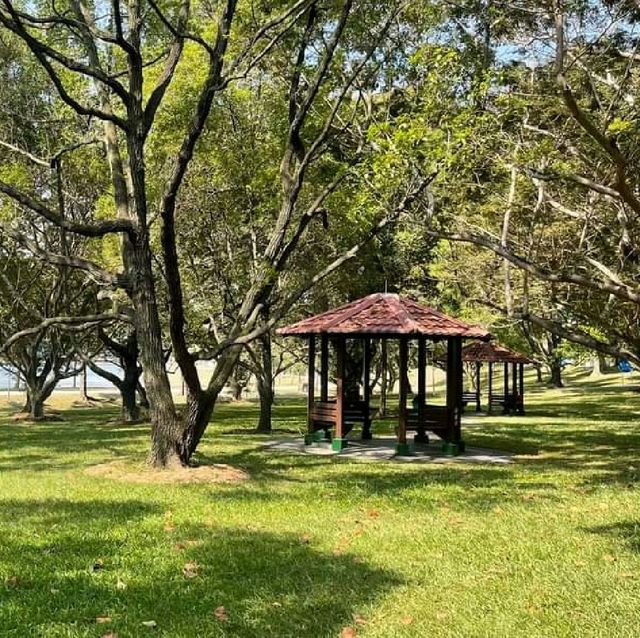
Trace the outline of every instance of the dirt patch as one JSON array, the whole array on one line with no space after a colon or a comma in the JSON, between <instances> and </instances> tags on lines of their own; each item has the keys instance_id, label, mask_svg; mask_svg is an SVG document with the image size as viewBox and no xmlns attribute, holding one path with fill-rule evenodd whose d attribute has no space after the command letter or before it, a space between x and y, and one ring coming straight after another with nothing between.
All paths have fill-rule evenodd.
<instances>
[{"instance_id":1,"label":"dirt patch","mask_svg":"<svg viewBox=\"0 0 640 638\"><path fill-rule=\"evenodd\" d=\"M250 479L248 472L228 465L221 464L205 465L189 467L177 467L159 470L144 466L135 466L129 465L122 461L118 460L89 467L85 471L89 476L104 477L133 483L156 484L229 483L241 482Z\"/></svg>"},{"instance_id":2,"label":"dirt patch","mask_svg":"<svg viewBox=\"0 0 640 638\"><path fill-rule=\"evenodd\" d=\"M41 417L33 418L30 413L26 412L18 412L11 415L11 420L15 422L60 422L65 420L57 413L48 413Z\"/></svg>"}]
</instances>

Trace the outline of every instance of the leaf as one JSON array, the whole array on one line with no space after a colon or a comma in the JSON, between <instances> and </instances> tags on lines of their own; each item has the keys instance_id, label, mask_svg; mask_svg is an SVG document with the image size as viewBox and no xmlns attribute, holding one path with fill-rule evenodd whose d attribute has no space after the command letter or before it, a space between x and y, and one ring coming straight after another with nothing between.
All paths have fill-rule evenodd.
<instances>
[{"instance_id":1,"label":"leaf","mask_svg":"<svg viewBox=\"0 0 640 638\"><path fill-rule=\"evenodd\" d=\"M229 619L228 615L224 606L219 606L214 610L214 614L215 618L219 621L228 621Z\"/></svg>"},{"instance_id":2,"label":"leaf","mask_svg":"<svg viewBox=\"0 0 640 638\"><path fill-rule=\"evenodd\" d=\"M157 622L154 620L149 620L147 621L142 621L141 624L146 627L149 628L153 629L157 627Z\"/></svg>"},{"instance_id":3,"label":"leaf","mask_svg":"<svg viewBox=\"0 0 640 638\"><path fill-rule=\"evenodd\" d=\"M100 616L96 617L95 622L98 624L107 624L112 622L112 618L109 616Z\"/></svg>"},{"instance_id":4,"label":"leaf","mask_svg":"<svg viewBox=\"0 0 640 638\"><path fill-rule=\"evenodd\" d=\"M370 518L375 519L379 518L380 514L380 512L374 509L367 511L367 516Z\"/></svg>"},{"instance_id":5,"label":"leaf","mask_svg":"<svg viewBox=\"0 0 640 638\"><path fill-rule=\"evenodd\" d=\"M94 562L91 569L94 572L100 571L104 569L104 560L100 558Z\"/></svg>"},{"instance_id":6,"label":"leaf","mask_svg":"<svg viewBox=\"0 0 640 638\"><path fill-rule=\"evenodd\" d=\"M118 579L116 585L116 589L120 591L122 591L126 589L127 588L127 584L119 578Z\"/></svg>"},{"instance_id":7,"label":"leaf","mask_svg":"<svg viewBox=\"0 0 640 638\"><path fill-rule=\"evenodd\" d=\"M101 638L119 638L118 635L118 634L111 632L108 633L103 635Z\"/></svg>"},{"instance_id":8,"label":"leaf","mask_svg":"<svg viewBox=\"0 0 640 638\"><path fill-rule=\"evenodd\" d=\"M196 578L199 574L200 565L195 561L188 561L183 567L183 575L187 578L191 579Z\"/></svg>"},{"instance_id":9,"label":"leaf","mask_svg":"<svg viewBox=\"0 0 640 638\"><path fill-rule=\"evenodd\" d=\"M352 618L355 624L361 626L363 626L367 624L367 620L361 615L357 613L352 613Z\"/></svg>"},{"instance_id":10,"label":"leaf","mask_svg":"<svg viewBox=\"0 0 640 638\"><path fill-rule=\"evenodd\" d=\"M357 630L353 627L347 626L342 629L341 634L340 633L341 638L355 638L357 635Z\"/></svg>"},{"instance_id":11,"label":"leaf","mask_svg":"<svg viewBox=\"0 0 640 638\"><path fill-rule=\"evenodd\" d=\"M12 575L12 576L5 578L5 583L7 587L13 588L17 587L20 583L20 578L16 575Z\"/></svg>"},{"instance_id":12,"label":"leaf","mask_svg":"<svg viewBox=\"0 0 640 638\"><path fill-rule=\"evenodd\" d=\"M307 532L300 537L300 540L301 544L309 544L311 540L311 537Z\"/></svg>"},{"instance_id":13,"label":"leaf","mask_svg":"<svg viewBox=\"0 0 640 638\"><path fill-rule=\"evenodd\" d=\"M404 625L409 625L413 623L414 622L414 618L411 616L405 616L401 618L400 622Z\"/></svg>"}]
</instances>

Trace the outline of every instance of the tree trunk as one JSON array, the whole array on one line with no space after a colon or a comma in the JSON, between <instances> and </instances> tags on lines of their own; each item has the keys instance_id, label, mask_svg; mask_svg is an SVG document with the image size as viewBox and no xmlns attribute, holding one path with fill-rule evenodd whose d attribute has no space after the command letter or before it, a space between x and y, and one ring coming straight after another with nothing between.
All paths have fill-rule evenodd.
<instances>
[{"instance_id":1,"label":"tree trunk","mask_svg":"<svg viewBox=\"0 0 640 638\"><path fill-rule=\"evenodd\" d=\"M81 387L80 391L81 393L81 399L85 402L89 402L88 392L87 385L88 387L87 380L87 367L85 363L82 370Z\"/></svg>"},{"instance_id":2,"label":"tree trunk","mask_svg":"<svg viewBox=\"0 0 640 638\"><path fill-rule=\"evenodd\" d=\"M606 372L606 360L604 354L598 353L595 355L593 368L590 376L598 377Z\"/></svg>"},{"instance_id":3,"label":"tree trunk","mask_svg":"<svg viewBox=\"0 0 640 638\"><path fill-rule=\"evenodd\" d=\"M137 399L137 379L132 382L125 378L121 385L120 389L122 405L122 420L127 423L136 422L140 420L140 411Z\"/></svg>"},{"instance_id":4,"label":"tree trunk","mask_svg":"<svg viewBox=\"0 0 640 638\"><path fill-rule=\"evenodd\" d=\"M540 365L536 365L535 367L537 378L537 382L539 383L543 383L543 377L542 366Z\"/></svg>"},{"instance_id":5,"label":"tree trunk","mask_svg":"<svg viewBox=\"0 0 640 638\"><path fill-rule=\"evenodd\" d=\"M272 410L274 398L273 388L271 383L265 383L262 379L256 382L260 401L260 411L259 418L256 430L257 433L268 434L272 432Z\"/></svg>"},{"instance_id":6,"label":"tree trunk","mask_svg":"<svg viewBox=\"0 0 640 638\"><path fill-rule=\"evenodd\" d=\"M274 397L273 363L271 337L270 333L267 333L260 338L259 343L261 358L260 370L256 376L256 381L260 402L260 413L258 422L256 432L267 434L272 432L272 410Z\"/></svg>"},{"instance_id":7,"label":"tree trunk","mask_svg":"<svg viewBox=\"0 0 640 638\"><path fill-rule=\"evenodd\" d=\"M178 419L166 370L162 341L162 333L156 300L148 238L138 240L144 244L133 251L133 262L129 267L133 269L136 283L132 291L132 299L135 311L134 318L137 337L140 345L140 353L146 390L150 406L150 417L152 426L151 445L148 462L155 467L166 467L178 464L186 465L189 458L183 446L184 424Z\"/></svg>"},{"instance_id":8,"label":"tree trunk","mask_svg":"<svg viewBox=\"0 0 640 638\"><path fill-rule=\"evenodd\" d=\"M549 364L550 372L550 383L553 387L560 388L564 387L562 379L562 368L559 360L554 360Z\"/></svg>"},{"instance_id":9,"label":"tree trunk","mask_svg":"<svg viewBox=\"0 0 640 638\"><path fill-rule=\"evenodd\" d=\"M27 409L24 410L29 412L31 419L35 420L44 419L44 400L39 392L30 391L27 401Z\"/></svg>"},{"instance_id":10,"label":"tree trunk","mask_svg":"<svg viewBox=\"0 0 640 638\"><path fill-rule=\"evenodd\" d=\"M36 379L31 382L27 381L26 390L27 398L22 412L28 413L33 420L38 420L43 419L45 415L44 408L45 403L52 393L56 385L56 382L48 382L43 387L41 379Z\"/></svg>"},{"instance_id":11,"label":"tree trunk","mask_svg":"<svg viewBox=\"0 0 640 638\"><path fill-rule=\"evenodd\" d=\"M243 386L238 380L236 376L232 376L229 380L229 385L232 391L232 400L237 402L241 400L242 396Z\"/></svg>"}]
</instances>

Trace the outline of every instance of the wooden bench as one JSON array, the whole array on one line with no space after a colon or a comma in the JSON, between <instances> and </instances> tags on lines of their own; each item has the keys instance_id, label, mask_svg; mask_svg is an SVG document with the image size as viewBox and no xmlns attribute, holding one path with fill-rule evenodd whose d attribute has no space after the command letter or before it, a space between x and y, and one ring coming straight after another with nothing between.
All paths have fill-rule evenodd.
<instances>
[{"instance_id":1,"label":"wooden bench","mask_svg":"<svg viewBox=\"0 0 640 638\"><path fill-rule=\"evenodd\" d=\"M507 394L505 399L505 394L492 394L490 400L490 410L495 407L500 408L507 414L513 412L524 413L524 408L522 396L518 394Z\"/></svg>"},{"instance_id":2,"label":"wooden bench","mask_svg":"<svg viewBox=\"0 0 640 638\"><path fill-rule=\"evenodd\" d=\"M479 400L475 391L468 391L462 393L462 404L463 408L470 404L475 405L476 412L480 410Z\"/></svg>"},{"instance_id":3,"label":"wooden bench","mask_svg":"<svg viewBox=\"0 0 640 638\"><path fill-rule=\"evenodd\" d=\"M417 432L419 437L424 437L426 432L429 431L445 439L452 432L454 425L454 420L452 411L445 406L431 405L425 405L423 411L421 420L418 408L414 407L408 411L407 426L407 430Z\"/></svg>"},{"instance_id":4,"label":"wooden bench","mask_svg":"<svg viewBox=\"0 0 640 638\"><path fill-rule=\"evenodd\" d=\"M335 427L337 416L337 407L335 399L331 399L327 401L316 401L313 405L310 416L313 430L329 429ZM370 425L372 415L375 413L375 409L370 406L368 416L365 401L354 401L345 403L343 410L343 437L352 430L354 425L359 424L364 425L367 420L367 416Z\"/></svg>"}]
</instances>

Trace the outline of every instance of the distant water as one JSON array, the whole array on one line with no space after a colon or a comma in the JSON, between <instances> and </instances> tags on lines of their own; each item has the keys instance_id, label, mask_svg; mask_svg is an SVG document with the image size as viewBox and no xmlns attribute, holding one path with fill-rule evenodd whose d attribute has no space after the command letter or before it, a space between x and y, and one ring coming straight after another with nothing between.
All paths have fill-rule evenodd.
<instances>
[{"instance_id":1,"label":"distant water","mask_svg":"<svg viewBox=\"0 0 640 638\"><path fill-rule=\"evenodd\" d=\"M90 389L115 389L113 385L105 379L97 375L92 370L87 370L87 387ZM5 368L0 367L0 390L15 389L16 385L16 376L14 372ZM60 382L57 387L60 388L70 389L75 387L80 388L82 381L82 375L80 374L73 378L65 379ZM110 372L121 376L122 371L116 364L109 362L98 362L99 366Z\"/></svg>"}]
</instances>

